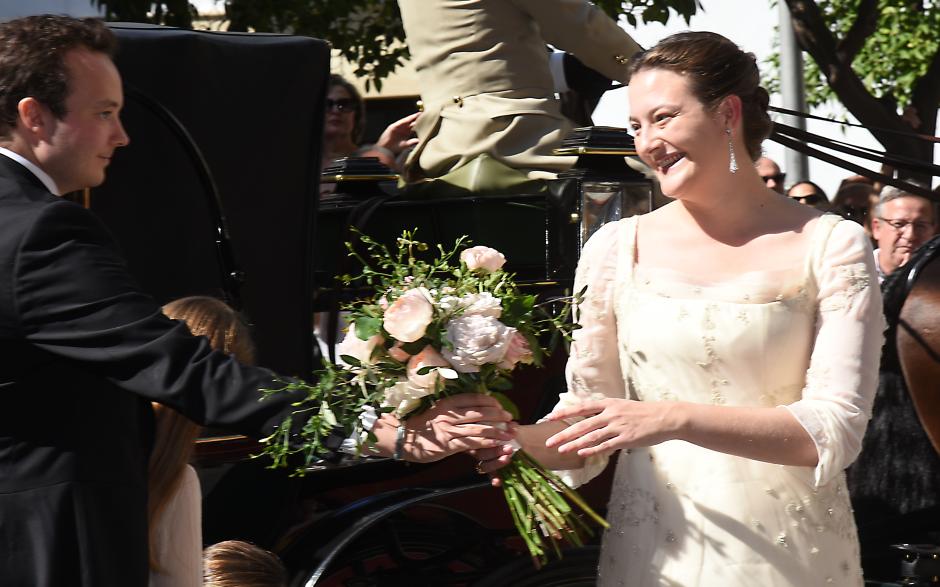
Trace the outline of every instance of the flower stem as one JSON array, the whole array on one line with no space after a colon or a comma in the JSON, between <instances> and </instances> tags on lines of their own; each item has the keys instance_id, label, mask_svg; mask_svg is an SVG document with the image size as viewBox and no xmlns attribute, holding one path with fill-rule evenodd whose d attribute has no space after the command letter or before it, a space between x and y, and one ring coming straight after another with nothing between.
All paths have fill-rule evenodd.
<instances>
[{"instance_id":1,"label":"flower stem","mask_svg":"<svg viewBox=\"0 0 940 587\"><path fill-rule=\"evenodd\" d=\"M566 485L555 475L523 451L517 451L510 463L498 472L504 491L504 495L517 530L524 542L537 569L547 561L546 541L551 544L551 548L557 558L562 558L561 542L580 547L584 544L584 536L593 536L594 532L572 508L572 503L603 527L608 527L607 522L592 510L577 493Z\"/></svg>"}]
</instances>

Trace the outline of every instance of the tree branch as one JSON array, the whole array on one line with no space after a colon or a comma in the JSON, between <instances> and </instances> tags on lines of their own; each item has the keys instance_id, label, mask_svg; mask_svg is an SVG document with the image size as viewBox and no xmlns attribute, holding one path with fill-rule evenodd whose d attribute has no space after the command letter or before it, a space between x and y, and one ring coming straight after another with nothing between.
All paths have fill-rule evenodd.
<instances>
[{"instance_id":1,"label":"tree branch","mask_svg":"<svg viewBox=\"0 0 940 587\"><path fill-rule=\"evenodd\" d=\"M880 11L878 7L878 0L860 0L857 8L856 17L850 29L836 47L837 58L845 65L850 66L868 38L876 31Z\"/></svg>"},{"instance_id":2,"label":"tree branch","mask_svg":"<svg viewBox=\"0 0 940 587\"><path fill-rule=\"evenodd\" d=\"M884 107L865 87L861 80L849 64L839 59L836 47L836 39L829 30L816 2L809 0L785 0L791 13L796 37L802 48L813 57L834 93L846 108L865 126L900 131L910 130L901 120L897 113ZM906 140L890 133L883 133L872 130L875 137L886 149L904 153L911 153L911 144Z\"/></svg>"},{"instance_id":3,"label":"tree branch","mask_svg":"<svg viewBox=\"0 0 940 587\"><path fill-rule=\"evenodd\" d=\"M937 128L937 108L940 103L940 46L932 58L927 70L924 75L920 77L914 85L912 93L911 105L915 108L922 124L918 129L922 134L935 135ZM922 146L924 156L928 161L932 159L933 145L925 141Z\"/></svg>"}]
</instances>

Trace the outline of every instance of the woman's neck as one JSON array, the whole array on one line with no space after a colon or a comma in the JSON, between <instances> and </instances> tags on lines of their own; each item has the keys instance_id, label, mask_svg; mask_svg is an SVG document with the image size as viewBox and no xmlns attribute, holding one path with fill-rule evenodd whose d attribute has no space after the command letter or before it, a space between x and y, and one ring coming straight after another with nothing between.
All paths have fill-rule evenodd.
<instances>
[{"instance_id":1,"label":"woman's neck","mask_svg":"<svg viewBox=\"0 0 940 587\"><path fill-rule=\"evenodd\" d=\"M691 193L686 197L679 198L676 213L699 226L701 230L717 240L730 243L748 239L761 232L774 221L774 216L779 213L778 206L784 203L776 193L766 187L755 172L749 169L742 169L735 175L730 174L711 182L698 193Z\"/></svg>"},{"instance_id":2,"label":"woman's neck","mask_svg":"<svg viewBox=\"0 0 940 587\"><path fill-rule=\"evenodd\" d=\"M328 158L333 159L352 155L359 147L348 137L338 137L331 140L329 137L325 143L325 154Z\"/></svg>"}]
</instances>

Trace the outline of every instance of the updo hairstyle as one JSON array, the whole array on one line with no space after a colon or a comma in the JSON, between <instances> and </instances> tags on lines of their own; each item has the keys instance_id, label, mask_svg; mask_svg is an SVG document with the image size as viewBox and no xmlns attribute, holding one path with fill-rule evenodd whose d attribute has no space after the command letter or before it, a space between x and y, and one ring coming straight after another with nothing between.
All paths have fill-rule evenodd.
<instances>
[{"instance_id":1,"label":"updo hairstyle","mask_svg":"<svg viewBox=\"0 0 940 587\"><path fill-rule=\"evenodd\" d=\"M713 111L726 96L733 94L738 96L742 103L742 125L744 140L749 156L756 161L761 155L761 144L769 135L773 124L768 114L769 94L759 83L759 74L754 54L742 51L735 43L720 35L710 32L683 32L666 37L653 47L634 56L629 66L630 76L644 70L663 69L685 76L693 93L707 109Z\"/></svg>"}]
</instances>

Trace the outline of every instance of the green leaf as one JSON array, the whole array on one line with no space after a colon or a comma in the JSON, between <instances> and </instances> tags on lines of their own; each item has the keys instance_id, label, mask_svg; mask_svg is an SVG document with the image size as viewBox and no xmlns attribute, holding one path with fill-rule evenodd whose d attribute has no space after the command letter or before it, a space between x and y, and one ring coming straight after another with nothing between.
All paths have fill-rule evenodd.
<instances>
[{"instance_id":1,"label":"green leaf","mask_svg":"<svg viewBox=\"0 0 940 587\"><path fill-rule=\"evenodd\" d=\"M333 427L338 424L336 417L333 412L328 403L325 400L321 402L320 411L320 415L329 426Z\"/></svg>"},{"instance_id":2,"label":"green leaf","mask_svg":"<svg viewBox=\"0 0 940 587\"><path fill-rule=\"evenodd\" d=\"M382 324L382 319L380 318L368 316L360 316L355 321L355 334L359 339L364 341L381 332Z\"/></svg>"},{"instance_id":3,"label":"green leaf","mask_svg":"<svg viewBox=\"0 0 940 587\"><path fill-rule=\"evenodd\" d=\"M362 363L356 358L352 356L343 354L345 355L340 355L340 358L346 363L351 366L356 367L362 367Z\"/></svg>"},{"instance_id":4,"label":"green leaf","mask_svg":"<svg viewBox=\"0 0 940 587\"><path fill-rule=\"evenodd\" d=\"M410 355L415 355L422 351L427 345L427 340L423 338L416 341L409 343L402 343L401 349L405 352Z\"/></svg>"}]
</instances>

